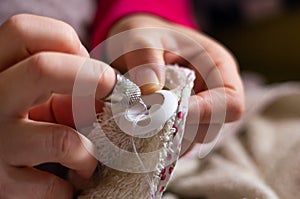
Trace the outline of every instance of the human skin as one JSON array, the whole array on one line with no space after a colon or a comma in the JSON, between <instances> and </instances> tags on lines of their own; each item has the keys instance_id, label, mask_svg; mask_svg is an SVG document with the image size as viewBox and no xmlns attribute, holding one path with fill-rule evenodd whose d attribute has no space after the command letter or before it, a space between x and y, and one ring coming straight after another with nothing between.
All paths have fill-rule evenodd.
<instances>
[{"instance_id":1,"label":"human skin","mask_svg":"<svg viewBox=\"0 0 300 199\"><path fill-rule=\"evenodd\" d=\"M73 188L70 183L50 173L38 170L34 166L44 163L56 162L77 172L81 177L88 178L92 175L97 165L97 161L87 150L85 146L91 145L90 141L79 134L71 125L72 110L71 97L76 76L83 64L89 62L85 67L91 67L91 70L103 73L99 81L97 76L91 73L86 73L82 78L83 84L92 81L99 83L96 92L96 99L102 99L110 93L115 83L115 71L105 63L90 59L88 53L81 43L73 28L65 23L49 18L24 14L14 16L0 26L0 122L0 198L52 198L73 198Z\"/></svg>"},{"instance_id":2,"label":"human skin","mask_svg":"<svg viewBox=\"0 0 300 199\"><path fill-rule=\"evenodd\" d=\"M180 38L173 38L174 34L167 34L162 30L165 29L180 33L194 41L198 45L202 47L205 52L212 60L215 66L210 69L207 76L196 71L196 79L194 89L195 93L189 100L189 112L187 120L187 124L193 126L198 126L198 132L195 138L192 142L204 142L209 126L215 126L216 131L221 128L223 122L231 122L237 120L241 117L244 110L244 94L242 82L239 73L237 64L231 53L223 46L215 40L196 30L172 23L154 15L142 14L132 14L119 20L110 30L110 36L115 35L124 31L146 28L145 34L134 34L123 42L119 43L120 48L130 45L129 41L134 45L138 43L145 46L145 49L133 51L122 56L113 62L113 66L124 72L129 71L138 66L149 63L157 63L149 65L146 72L142 71L142 78L137 77L133 69L132 73L133 81L140 85L144 94L148 94L160 89L164 84L164 72L163 65L176 63L180 65L188 67L197 71L197 68L189 63L181 57L163 49L167 49L168 41L173 41L173 50L176 52L181 52L184 45ZM192 49L186 48L190 51L182 53L188 57L196 56L204 52L199 52L199 49ZM222 82L220 83L214 80L214 69L220 75ZM221 115L225 116L218 121L212 121L212 114ZM218 99L220 94L224 101L224 106L220 106L214 99ZM157 31L151 32L151 28L162 28L161 34ZM199 58L199 65L208 60ZM208 81L211 86L207 89ZM162 50L157 49L158 45Z\"/></svg>"},{"instance_id":3,"label":"human skin","mask_svg":"<svg viewBox=\"0 0 300 199\"><path fill-rule=\"evenodd\" d=\"M84 142L90 143L73 128L71 101L72 91L77 72L87 59L88 53L82 46L74 30L68 25L62 22L47 18L29 15L16 15L0 26L0 132L0 198L73 198L73 186L64 180L49 173L37 170L34 166L49 162L57 162L75 171L81 176L87 178L91 176L97 165L97 160L86 150ZM243 89L235 60L225 48L205 35L194 30L168 22L158 17L150 15L135 14L123 18L111 28L110 36L126 30L137 28L152 27L167 28L184 33L202 45L215 62L223 78L226 101L226 105L215 112L226 112L225 122L237 120L242 114L244 105ZM164 84L164 71L160 65L176 63L189 67L194 68L179 57L171 53L160 50L146 49L126 54L112 64L120 70L127 71L141 64L150 63L158 63L157 66L151 65L148 75L154 83L140 86L144 94L150 93L162 88ZM202 142L206 134L201 133L210 123L213 104L210 97L210 91L203 84L204 79L198 75L195 84L196 95L190 97L189 118L197 118L201 115L200 120L195 121L190 120L192 124L200 126L195 142ZM101 61L91 60L91 67L96 67L95 70L103 71L103 76L100 80L96 94L96 99L102 99L110 93L115 83L115 72L107 65ZM151 39L147 34L143 37L133 38L146 43ZM84 79L98 81L98 77L88 74ZM159 34L156 39L160 42ZM136 82L140 85L144 82Z\"/></svg>"}]
</instances>

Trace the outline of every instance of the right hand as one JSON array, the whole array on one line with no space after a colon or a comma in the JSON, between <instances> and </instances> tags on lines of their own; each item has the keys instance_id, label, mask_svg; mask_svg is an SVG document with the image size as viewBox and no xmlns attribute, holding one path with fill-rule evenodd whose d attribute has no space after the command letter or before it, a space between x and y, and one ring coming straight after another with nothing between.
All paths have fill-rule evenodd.
<instances>
[{"instance_id":1,"label":"right hand","mask_svg":"<svg viewBox=\"0 0 300 199\"><path fill-rule=\"evenodd\" d=\"M97 81L96 99L102 99L110 93L115 83L115 71L102 62L88 59L88 53L82 45L75 31L68 25L60 21L32 15L18 15L11 18L0 26L0 158L0 198L4 199L11 198L45 199L62 198L73 198L73 186L66 181L50 173L35 169L34 166L44 163L57 162L75 171L82 177L90 178L96 167L97 161L85 148L82 141L89 142L72 127L72 108L71 97L74 83L77 73L85 62L85 67L92 67L92 71L102 72L103 74L98 82L98 76L92 73L86 73L83 77L83 82Z\"/></svg>"}]
</instances>

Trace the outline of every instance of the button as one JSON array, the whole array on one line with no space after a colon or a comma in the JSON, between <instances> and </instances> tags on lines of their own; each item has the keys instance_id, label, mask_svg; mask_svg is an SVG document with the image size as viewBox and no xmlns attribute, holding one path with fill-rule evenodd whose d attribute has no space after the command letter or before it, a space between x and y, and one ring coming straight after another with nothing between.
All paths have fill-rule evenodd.
<instances>
[{"instance_id":1,"label":"button","mask_svg":"<svg viewBox=\"0 0 300 199\"><path fill-rule=\"evenodd\" d=\"M117 113L119 116L115 118L116 123L123 132L132 136L140 138L145 138L153 136L161 130L165 124L172 116L176 112L178 104L178 99L171 91L163 90L159 90L152 94L140 96L144 104L141 102L131 106L122 109L122 107L112 107L115 116Z\"/></svg>"}]
</instances>

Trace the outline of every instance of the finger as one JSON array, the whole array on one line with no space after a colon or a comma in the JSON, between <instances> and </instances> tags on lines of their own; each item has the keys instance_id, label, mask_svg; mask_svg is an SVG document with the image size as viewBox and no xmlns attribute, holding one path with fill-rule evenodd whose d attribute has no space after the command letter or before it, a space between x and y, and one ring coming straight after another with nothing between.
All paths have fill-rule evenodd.
<instances>
[{"instance_id":1,"label":"finger","mask_svg":"<svg viewBox=\"0 0 300 199\"><path fill-rule=\"evenodd\" d=\"M189 115L187 122L192 123L210 123L208 122L219 123L228 122L236 120L241 117L244 107L244 95L242 83L238 72L237 65L231 54L222 46L215 41L205 36L191 30L188 34L193 40L185 39L181 37L177 37L181 47L179 50L181 55L187 60L199 75L201 75L200 81L204 81L197 85L205 85L207 90L203 91L203 88L196 88L196 90L202 91L190 98Z\"/></svg>"},{"instance_id":2,"label":"finger","mask_svg":"<svg viewBox=\"0 0 300 199\"><path fill-rule=\"evenodd\" d=\"M154 92L163 88L165 79L164 63L163 50L147 49L143 49L141 50L136 50L124 55L125 64L129 72L130 78L135 83L141 88L142 94L149 94Z\"/></svg>"},{"instance_id":3,"label":"finger","mask_svg":"<svg viewBox=\"0 0 300 199\"><path fill-rule=\"evenodd\" d=\"M186 124L185 126L184 135L182 140L181 149L180 155L183 156L184 155L193 149L194 145L198 143L205 143L203 144L211 143L214 141L221 130L223 124Z\"/></svg>"},{"instance_id":4,"label":"finger","mask_svg":"<svg viewBox=\"0 0 300 199\"><path fill-rule=\"evenodd\" d=\"M166 51L164 54L164 58L166 62L166 64L172 65L176 64L180 66L189 68L193 70L195 72L196 78L194 82L194 92L197 93L204 90L207 90L207 87L202 77L199 72L197 72L196 68L190 64L187 60L180 56L180 55L172 53L173 52Z\"/></svg>"},{"instance_id":5,"label":"finger","mask_svg":"<svg viewBox=\"0 0 300 199\"><path fill-rule=\"evenodd\" d=\"M131 80L140 86L143 94L148 94L160 89L164 86L165 76L164 65L165 67L164 55L163 57L164 52L162 40L159 31L145 28L146 29L135 29L132 31L124 32L107 40L107 50L109 59L118 70L122 72L128 71Z\"/></svg>"},{"instance_id":6,"label":"finger","mask_svg":"<svg viewBox=\"0 0 300 199\"><path fill-rule=\"evenodd\" d=\"M86 138L77 133L74 129L61 125L53 124L49 123L35 122L23 120L18 120L16 121L7 122L5 126L6 132L9 132L10 139L4 139L5 136L8 136L7 133L0 135L2 142L0 147L2 156L6 163L12 166L34 166L49 162L55 162L74 170L83 177L90 177L94 171L97 165L97 161L91 153L93 152L93 144Z\"/></svg>"},{"instance_id":7,"label":"finger","mask_svg":"<svg viewBox=\"0 0 300 199\"><path fill-rule=\"evenodd\" d=\"M94 96L98 99L102 99L108 95L113 89L116 79L114 70L103 62L67 54L47 52L36 54L8 69L0 74L0 90L2 96L0 100L2 106L0 108L3 114L23 116L30 108L45 102L50 98L51 94L55 93L82 96ZM76 89L77 93L72 92Z\"/></svg>"},{"instance_id":8,"label":"finger","mask_svg":"<svg viewBox=\"0 0 300 199\"><path fill-rule=\"evenodd\" d=\"M30 199L34 198L39 199L51 199L55 198L68 199L72 199L74 190L71 184L59 178L52 174L44 172L31 168L26 167L22 168L9 167L5 169L6 174L4 178L1 179L0 186L1 187L0 198L9 198Z\"/></svg>"},{"instance_id":9,"label":"finger","mask_svg":"<svg viewBox=\"0 0 300 199\"><path fill-rule=\"evenodd\" d=\"M208 51L209 56L213 59L215 63L215 67L204 77L205 84L207 85L208 90L201 92L194 96L190 99L191 107L189 107L192 116L196 109L200 110L200 122L203 123L209 122L218 123L222 123L222 121L229 122L234 121L240 118L244 110L244 94L242 82L238 73L237 66L236 62L228 52L222 47L214 43L210 44L215 46L212 50Z\"/></svg>"},{"instance_id":10,"label":"finger","mask_svg":"<svg viewBox=\"0 0 300 199\"><path fill-rule=\"evenodd\" d=\"M39 106L30 109L29 114L29 119L37 121L51 122L66 125L75 128L75 124L72 109L73 111L72 102L72 96L67 95L53 94L49 100L45 103ZM75 101L80 101L81 106L77 106L76 109L81 109L77 111L80 113L81 119L76 122L77 127L83 126L87 126L94 122L95 116L94 114L91 115L89 111L86 111L86 106L90 106L90 97L77 97ZM97 101L96 99L95 104L95 113L98 113L102 111L104 104L102 101Z\"/></svg>"},{"instance_id":11,"label":"finger","mask_svg":"<svg viewBox=\"0 0 300 199\"><path fill-rule=\"evenodd\" d=\"M221 123L234 121L241 117L243 110L243 97L241 94L230 88L218 88L209 90L202 92L190 97L189 102L189 112L187 118L187 123L195 124L202 123L212 123L221 124Z\"/></svg>"},{"instance_id":12,"label":"finger","mask_svg":"<svg viewBox=\"0 0 300 199\"><path fill-rule=\"evenodd\" d=\"M18 62L35 53L43 51L53 51L62 52L85 56L85 57L89 56L87 51L82 45L74 29L69 25L61 21L45 17L37 16L26 14L19 14L21 15L16 15L11 18L0 27L0 71Z\"/></svg>"}]
</instances>

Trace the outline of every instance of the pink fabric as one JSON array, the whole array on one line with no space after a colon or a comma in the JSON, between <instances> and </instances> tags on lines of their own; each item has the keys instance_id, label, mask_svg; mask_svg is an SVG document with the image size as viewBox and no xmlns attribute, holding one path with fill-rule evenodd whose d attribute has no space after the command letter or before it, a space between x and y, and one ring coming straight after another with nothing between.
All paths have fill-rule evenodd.
<instances>
[{"instance_id":1,"label":"pink fabric","mask_svg":"<svg viewBox=\"0 0 300 199\"><path fill-rule=\"evenodd\" d=\"M192 16L192 12L190 8L190 1L188 0L131 0L99 0L98 9L95 20L94 27L92 42L93 47L98 44L106 38L110 28L115 22L124 16L135 13L147 13L156 15L166 19L172 22L185 26L193 28L197 27L195 22Z\"/></svg>"}]
</instances>

